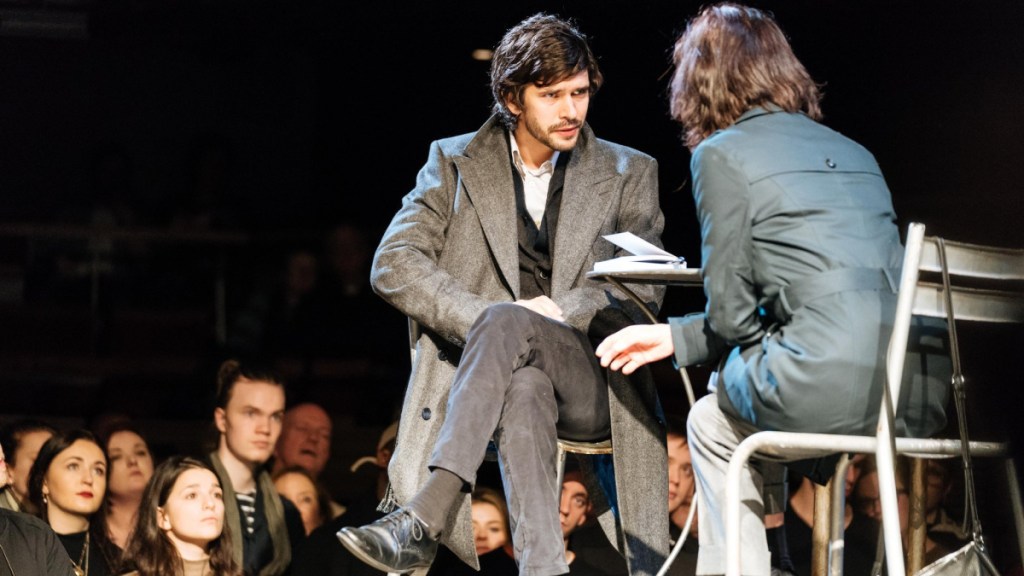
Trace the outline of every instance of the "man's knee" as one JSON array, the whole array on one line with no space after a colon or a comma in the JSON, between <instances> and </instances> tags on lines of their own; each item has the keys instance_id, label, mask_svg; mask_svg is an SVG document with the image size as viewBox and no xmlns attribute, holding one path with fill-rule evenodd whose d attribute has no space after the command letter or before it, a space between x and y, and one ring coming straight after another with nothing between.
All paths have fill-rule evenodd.
<instances>
[{"instance_id":1,"label":"man's knee","mask_svg":"<svg viewBox=\"0 0 1024 576\"><path fill-rule=\"evenodd\" d=\"M522 326L524 322L528 322L531 311L520 305L508 302L490 304L471 326L471 331L483 329L489 329L506 331L517 329Z\"/></svg>"},{"instance_id":2,"label":"man's knee","mask_svg":"<svg viewBox=\"0 0 1024 576\"><path fill-rule=\"evenodd\" d=\"M510 421L523 428L534 428L543 429L542 423L547 422L554 423L557 419L557 405L553 388L547 375L540 369L530 366L526 366L515 371L504 400L503 417L503 422Z\"/></svg>"}]
</instances>

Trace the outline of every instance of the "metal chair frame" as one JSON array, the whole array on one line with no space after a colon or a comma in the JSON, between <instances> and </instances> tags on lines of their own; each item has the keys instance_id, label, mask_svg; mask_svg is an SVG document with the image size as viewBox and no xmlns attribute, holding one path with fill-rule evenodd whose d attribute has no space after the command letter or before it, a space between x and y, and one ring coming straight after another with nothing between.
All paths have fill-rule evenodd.
<instances>
[{"instance_id":1,"label":"metal chair frame","mask_svg":"<svg viewBox=\"0 0 1024 576\"><path fill-rule=\"evenodd\" d=\"M910 223L908 230L893 330L886 360L886 383L879 411L879 421L876 436L858 436L778 432L759 432L745 439L737 448L730 461L726 481L726 576L740 576L740 475L751 456L768 455L796 460L835 452L874 453L877 461L885 552L889 576L906 576L895 482L894 458L897 453L941 456L960 455L963 449L960 440L895 438L892 432L897 399L899 395L911 317L917 315L947 318L947 301L955 319L996 323L1024 323L1024 297L1020 289L990 290L950 285L949 294L942 284L919 282L920 272L935 272L961 280L966 278L1011 283L1024 281L1024 250L998 248L924 238L924 224ZM1022 556L1024 552L1024 520L1013 460L1007 460L1007 474L1011 485L1010 494ZM1009 450L1005 443L969 442L969 454L1009 458ZM831 574L841 574L841 555L832 558ZM843 509L841 495L833 512L838 516ZM833 548L841 551L841 543Z\"/></svg>"}]
</instances>

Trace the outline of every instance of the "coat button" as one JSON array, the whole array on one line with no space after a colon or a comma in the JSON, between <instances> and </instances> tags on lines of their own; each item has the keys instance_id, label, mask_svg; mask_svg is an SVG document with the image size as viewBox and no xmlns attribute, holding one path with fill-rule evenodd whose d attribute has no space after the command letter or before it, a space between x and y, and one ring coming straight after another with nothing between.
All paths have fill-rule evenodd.
<instances>
[{"instance_id":1,"label":"coat button","mask_svg":"<svg viewBox=\"0 0 1024 576\"><path fill-rule=\"evenodd\" d=\"M837 164L831 159L830 158L826 158L825 162L826 166L832 169L836 168Z\"/></svg>"},{"instance_id":2,"label":"coat button","mask_svg":"<svg viewBox=\"0 0 1024 576\"><path fill-rule=\"evenodd\" d=\"M430 408L423 408L421 415L423 420L429 420L431 417L431 412Z\"/></svg>"},{"instance_id":3,"label":"coat button","mask_svg":"<svg viewBox=\"0 0 1024 576\"><path fill-rule=\"evenodd\" d=\"M441 361L447 361L448 357L446 351L444 350L440 350L437 355L437 358Z\"/></svg>"}]
</instances>

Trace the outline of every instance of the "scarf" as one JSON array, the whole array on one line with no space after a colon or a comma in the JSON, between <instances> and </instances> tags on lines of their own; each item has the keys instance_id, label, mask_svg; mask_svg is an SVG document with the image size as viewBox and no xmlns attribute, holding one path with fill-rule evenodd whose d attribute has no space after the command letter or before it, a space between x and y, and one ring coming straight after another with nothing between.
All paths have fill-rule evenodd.
<instances>
[{"instance_id":1,"label":"scarf","mask_svg":"<svg viewBox=\"0 0 1024 576\"><path fill-rule=\"evenodd\" d=\"M280 576L286 572L291 562L291 550L283 506L268 473L261 468L256 478L259 493L262 500L268 528L273 546L273 560L259 571L259 576ZM223 500L229 505L225 505L225 522L231 529L236 544L241 544L243 536L240 510L237 505L236 495L228 474L217 454L214 452L209 455L211 465L222 480ZM239 567L244 566L244 553L242 545L233 545L233 555Z\"/></svg>"}]
</instances>

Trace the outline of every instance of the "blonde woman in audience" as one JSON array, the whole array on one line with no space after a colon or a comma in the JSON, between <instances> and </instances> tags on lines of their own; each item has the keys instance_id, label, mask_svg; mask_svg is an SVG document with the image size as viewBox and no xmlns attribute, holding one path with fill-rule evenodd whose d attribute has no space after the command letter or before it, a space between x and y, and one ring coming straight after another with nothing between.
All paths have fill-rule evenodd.
<instances>
[{"instance_id":1,"label":"blonde woman in audience","mask_svg":"<svg viewBox=\"0 0 1024 576\"><path fill-rule=\"evenodd\" d=\"M182 456L172 456L158 466L144 493L139 510L138 524L129 541L125 553L126 563L135 569L127 576L240 576L242 572L232 556L231 536L224 520L225 510L222 487L217 476L207 464L193 458Z\"/></svg>"},{"instance_id":2,"label":"blonde woman in audience","mask_svg":"<svg viewBox=\"0 0 1024 576\"><path fill-rule=\"evenodd\" d=\"M474 536L474 541L477 555L481 556L504 547L509 543L509 522L505 499L500 493L493 489L479 485L473 492L471 500L471 514Z\"/></svg>"},{"instance_id":3,"label":"blonde woman in audience","mask_svg":"<svg viewBox=\"0 0 1024 576\"><path fill-rule=\"evenodd\" d=\"M330 499L326 492L314 479L308 470L298 465L294 465L277 470L272 476L275 487L280 495L292 502L298 510L301 516L304 529L307 536L327 520L331 510Z\"/></svg>"},{"instance_id":4,"label":"blonde woman in audience","mask_svg":"<svg viewBox=\"0 0 1024 576\"><path fill-rule=\"evenodd\" d=\"M139 508L145 488L153 474L154 462L148 444L139 432L130 423L123 421L114 424L98 432L99 437L106 452L109 464L107 496L103 506L106 525L110 541L123 550L136 524Z\"/></svg>"},{"instance_id":5,"label":"blonde woman in audience","mask_svg":"<svg viewBox=\"0 0 1024 576\"><path fill-rule=\"evenodd\" d=\"M442 548L426 576L517 576L519 572L515 561L510 535L509 519L506 502L502 493L493 488L477 485L471 495L471 515L475 548L480 564L479 572L460 560L446 548Z\"/></svg>"},{"instance_id":6,"label":"blonde woman in audience","mask_svg":"<svg viewBox=\"0 0 1024 576\"><path fill-rule=\"evenodd\" d=\"M106 491L108 465L104 452L93 435L84 429L56 434L46 441L40 449L29 475L28 496L34 510L53 529L70 557L75 574L79 576L106 576L116 574L117 552L107 537L102 514L98 514Z\"/></svg>"}]
</instances>

